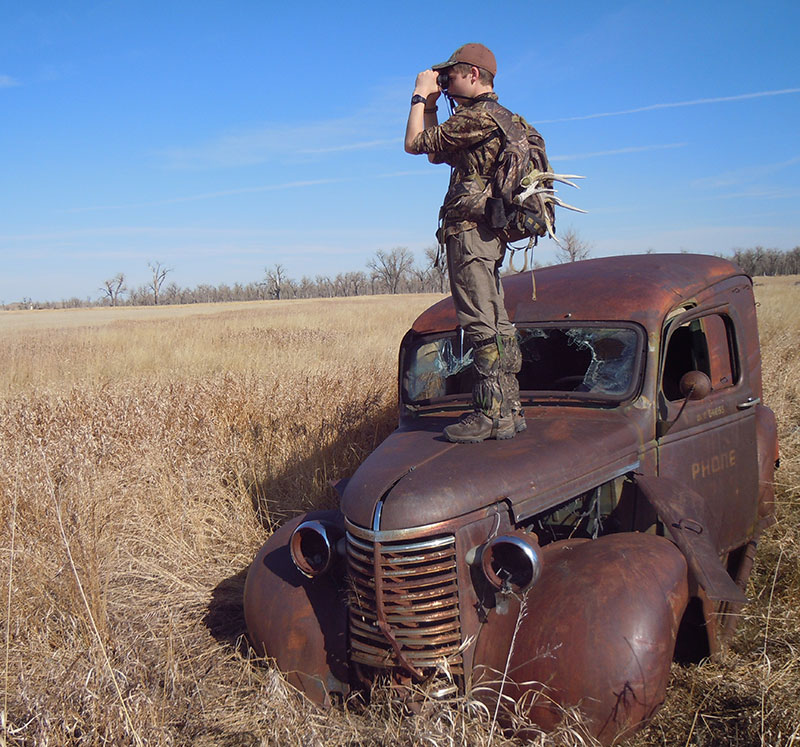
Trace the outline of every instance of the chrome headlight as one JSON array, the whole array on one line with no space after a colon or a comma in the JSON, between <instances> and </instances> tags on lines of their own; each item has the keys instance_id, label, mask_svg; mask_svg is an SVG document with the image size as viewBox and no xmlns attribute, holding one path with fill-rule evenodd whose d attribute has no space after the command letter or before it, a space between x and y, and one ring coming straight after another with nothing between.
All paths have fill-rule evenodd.
<instances>
[{"instance_id":1,"label":"chrome headlight","mask_svg":"<svg viewBox=\"0 0 800 747\"><path fill-rule=\"evenodd\" d=\"M335 558L336 552L336 544L343 532L325 523L314 520L309 520L298 525L292 533L289 543L290 554L295 565L302 574L309 578L313 578L329 570Z\"/></svg>"},{"instance_id":2,"label":"chrome headlight","mask_svg":"<svg viewBox=\"0 0 800 747\"><path fill-rule=\"evenodd\" d=\"M541 550L535 537L522 532L515 532L493 538L482 547L480 553L480 564L486 579L495 589L519 593L525 591L537 581L542 571L542 557Z\"/></svg>"}]
</instances>

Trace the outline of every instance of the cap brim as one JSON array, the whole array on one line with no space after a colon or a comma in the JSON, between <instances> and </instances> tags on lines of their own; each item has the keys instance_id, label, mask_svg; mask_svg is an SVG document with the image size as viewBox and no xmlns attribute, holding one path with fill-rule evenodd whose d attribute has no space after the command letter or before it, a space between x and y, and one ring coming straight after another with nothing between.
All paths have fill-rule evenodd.
<instances>
[{"instance_id":1,"label":"cap brim","mask_svg":"<svg viewBox=\"0 0 800 747\"><path fill-rule=\"evenodd\" d=\"M454 66L457 63L451 59L444 62L433 65L431 67L432 70L439 70Z\"/></svg>"}]
</instances>

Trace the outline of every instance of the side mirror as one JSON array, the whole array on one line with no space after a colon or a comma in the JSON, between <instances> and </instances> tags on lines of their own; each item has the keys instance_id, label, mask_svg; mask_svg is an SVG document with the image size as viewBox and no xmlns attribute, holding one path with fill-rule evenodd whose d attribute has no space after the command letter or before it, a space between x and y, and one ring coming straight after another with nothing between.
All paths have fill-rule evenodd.
<instances>
[{"instance_id":1,"label":"side mirror","mask_svg":"<svg viewBox=\"0 0 800 747\"><path fill-rule=\"evenodd\" d=\"M705 373L694 370L686 373L682 376L679 382L679 389L684 399L676 417L671 421L659 421L657 424L657 437L660 438L666 435L672 427L680 418L686 406L690 400L701 400L708 396L711 391L711 382L709 377Z\"/></svg>"},{"instance_id":2,"label":"side mirror","mask_svg":"<svg viewBox=\"0 0 800 747\"><path fill-rule=\"evenodd\" d=\"M701 400L708 396L711 391L711 383L710 378L704 373L696 370L685 373L681 378L679 382L679 389L682 395L691 400Z\"/></svg>"}]
</instances>

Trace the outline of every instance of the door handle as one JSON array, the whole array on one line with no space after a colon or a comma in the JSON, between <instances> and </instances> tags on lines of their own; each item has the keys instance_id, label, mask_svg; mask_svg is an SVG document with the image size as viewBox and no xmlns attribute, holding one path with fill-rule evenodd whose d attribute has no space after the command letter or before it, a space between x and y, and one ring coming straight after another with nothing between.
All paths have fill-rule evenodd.
<instances>
[{"instance_id":1,"label":"door handle","mask_svg":"<svg viewBox=\"0 0 800 747\"><path fill-rule=\"evenodd\" d=\"M753 398L751 397L745 401L737 404L737 409L742 410L747 409L753 407L761 402L761 399L757 397Z\"/></svg>"}]
</instances>

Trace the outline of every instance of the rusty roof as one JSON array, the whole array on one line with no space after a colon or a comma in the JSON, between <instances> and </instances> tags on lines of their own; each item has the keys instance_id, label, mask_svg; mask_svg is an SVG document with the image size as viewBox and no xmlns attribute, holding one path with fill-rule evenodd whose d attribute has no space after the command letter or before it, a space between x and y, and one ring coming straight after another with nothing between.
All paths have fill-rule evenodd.
<instances>
[{"instance_id":1,"label":"rusty roof","mask_svg":"<svg viewBox=\"0 0 800 747\"><path fill-rule=\"evenodd\" d=\"M668 312L683 302L689 301L710 286L730 277L747 277L740 267L715 255L681 254L646 254L607 257L562 264L535 270L536 301L531 300L533 284L530 271L506 277L502 281L507 309L512 322L533 322L569 318L573 320L626 320L637 321L649 329L660 324ZM426 333L449 330L457 326L452 299L448 297L422 313L411 326L415 332Z\"/></svg>"}]
</instances>

